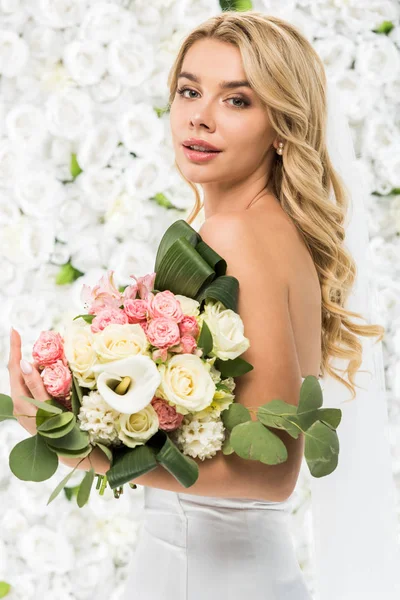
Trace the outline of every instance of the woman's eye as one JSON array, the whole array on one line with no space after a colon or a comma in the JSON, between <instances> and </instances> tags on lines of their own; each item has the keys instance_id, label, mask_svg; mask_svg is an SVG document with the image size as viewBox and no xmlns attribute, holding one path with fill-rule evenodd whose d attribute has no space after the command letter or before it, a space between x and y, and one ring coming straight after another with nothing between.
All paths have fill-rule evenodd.
<instances>
[{"instance_id":1,"label":"woman's eye","mask_svg":"<svg viewBox=\"0 0 400 600\"><path fill-rule=\"evenodd\" d=\"M232 105L236 108L244 108L249 105L249 102L240 97L233 97L228 99L229 100L238 101L242 103L242 105L240 106L236 105ZM189 99L194 97L186 96L185 97L184 92L188 91L189 92L194 92L195 94L199 93L194 90L190 88L177 88L177 93L184 97Z\"/></svg>"}]
</instances>

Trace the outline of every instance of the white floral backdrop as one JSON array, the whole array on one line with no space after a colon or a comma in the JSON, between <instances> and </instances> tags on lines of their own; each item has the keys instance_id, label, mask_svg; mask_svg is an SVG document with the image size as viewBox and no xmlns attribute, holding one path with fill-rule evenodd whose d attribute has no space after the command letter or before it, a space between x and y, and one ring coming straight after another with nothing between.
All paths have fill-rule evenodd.
<instances>
[{"instance_id":1,"label":"white floral backdrop","mask_svg":"<svg viewBox=\"0 0 400 600\"><path fill-rule=\"evenodd\" d=\"M166 106L168 98L167 74L182 39L196 25L227 6L215 0L115 0L108 2L92 0L0 0L0 391L10 393L7 367L10 324L21 332L24 358L31 359L31 347L41 330L60 327L62 319L77 315L82 307L79 298L83 283L94 284L107 269L114 269L118 285L127 285L131 274L142 275L153 270L155 251L164 229L177 218L185 218L194 202L193 193L176 172ZM400 452L395 443L400 431L400 8L397 0L255 0L251 8L280 16L296 24L316 47L328 71L344 94L359 161L369 184L368 208L371 237L371 275L377 282L380 303L377 318L389 331L383 344L394 476L400 489ZM48 496L69 469L61 464L57 473L44 484L24 483L12 476L7 462L11 448L28 434L15 421L0 424L0 581L10 583L8 599L119 600L141 525L143 487L127 491L117 501L108 489L102 498L93 489L89 505L79 510L72 495L84 472L76 472L68 485L70 489L46 507ZM311 593L314 589L311 548L311 513L308 469L303 465L295 495L292 517L294 541ZM251 3L241 0L242 9L251 7Z\"/></svg>"}]
</instances>

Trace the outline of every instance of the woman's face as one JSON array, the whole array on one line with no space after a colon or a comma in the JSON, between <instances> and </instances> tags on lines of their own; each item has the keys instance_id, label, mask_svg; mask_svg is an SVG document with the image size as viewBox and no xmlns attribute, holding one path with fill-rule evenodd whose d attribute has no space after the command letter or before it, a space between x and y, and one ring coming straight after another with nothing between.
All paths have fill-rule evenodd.
<instances>
[{"instance_id":1,"label":"woman's face","mask_svg":"<svg viewBox=\"0 0 400 600\"><path fill-rule=\"evenodd\" d=\"M170 125L177 164L186 178L193 182L201 184L215 182L239 182L255 175L267 173L267 157L275 152L275 134L270 123L265 109L253 90L245 85L221 87L222 82L246 81L246 77L243 68L239 49L231 44L210 39L203 39L195 42L188 51L184 59L181 72L188 75L179 77L177 90L170 109ZM186 154L183 144L188 138L198 138L212 144L221 151L210 160L203 162Z\"/></svg>"}]
</instances>

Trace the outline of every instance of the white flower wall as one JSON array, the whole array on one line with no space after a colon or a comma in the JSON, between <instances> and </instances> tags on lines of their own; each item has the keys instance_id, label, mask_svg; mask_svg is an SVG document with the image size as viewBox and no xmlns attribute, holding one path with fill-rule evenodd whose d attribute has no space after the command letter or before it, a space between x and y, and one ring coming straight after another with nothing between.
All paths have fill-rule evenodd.
<instances>
[{"instance_id":1,"label":"white flower wall","mask_svg":"<svg viewBox=\"0 0 400 600\"><path fill-rule=\"evenodd\" d=\"M108 269L114 269L118 285L127 285L131 274L142 275L153 269L155 252L163 231L177 218L185 218L195 201L192 192L176 171L167 113L162 111L168 100L167 75L182 39L197 24L222 10L217 0L142 0L101 2L93 0L0 0L0 392L9 393L8 371L9 331L11 323L22 335L24 357L30 361L32 344L42 330L61 327L62 321L81 312L80 293L83 283L93 284ZM383 345L385 361L394 474L400 487L400 453L396 443L400 430L400 51L399 3L395 0L253 0L253 9L283 17L297 25L312 42L325 63L328 75L334 78L344 95L359 162L369 185L370 195L367 199L371 237L371 276L376 280L379 293L379 321L389 330ZM48 496L70 469L63 465L49 481L40 484L19 482L9 471L8 458L11 448L28 434L15 422L0 423L0 580L10 583L9 600L51 599L74 600L120 598L141 523L143 487L132 490L128 487L118 501L108 489L102 498L93 488L89 505L79 509L73 496L73 486L78 484L84 473L78 470L69 483L71 501L62 493L47 507ZM308 471L305 467L300 474L293 511L293 531L298 557L313 593L313 568L310 549L311 519Z\"/></svg>"}]
</instances>

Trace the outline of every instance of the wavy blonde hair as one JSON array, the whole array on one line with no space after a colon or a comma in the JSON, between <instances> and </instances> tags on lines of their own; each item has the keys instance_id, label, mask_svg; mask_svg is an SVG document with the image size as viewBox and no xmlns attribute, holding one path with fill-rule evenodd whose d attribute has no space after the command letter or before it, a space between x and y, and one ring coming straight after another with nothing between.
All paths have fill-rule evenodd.
<instances>
[{"instance_id":1,"label":"wavy blonde hair","mask_svg":"<svg viewBox=\"0 0 400 600\"><path fill-rule=\"evenodd\" d=\"M168 108L172 103L176 93L178 78L187 51L198 39L211 38L235 45L240 51L246 76L255 92L264 104L271 124L284 144L282 157L276 153L268 185L300 232L313 259L319 278L322 299L321 376L327 373L351 390L352 400L356 397L354 377L362 362L362 345L356 336L378 337L377 343L384 338L385 328L378 324L356 324L350 317L365 319L361 314L344 309L344 305L354 283L357 271L356 263L343 244L345 236L344 222L348 206L346 189L331 163L326 147L326 77L323 63L310 43L293 25L279 18L254 11L226 11L207 20L191 31L182 43L168 77L170 93ZM195 204L187 219L191 224L203 206L197 186L185 177L175 162L178 171L195 193ZM348 361L347 371L349 383L327 362L332 355ZM333 187L336 204L329 198Z\"/></svg>"}]
</instances>

